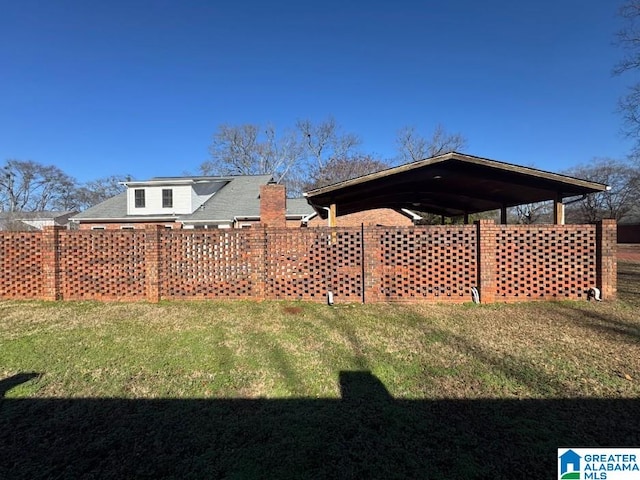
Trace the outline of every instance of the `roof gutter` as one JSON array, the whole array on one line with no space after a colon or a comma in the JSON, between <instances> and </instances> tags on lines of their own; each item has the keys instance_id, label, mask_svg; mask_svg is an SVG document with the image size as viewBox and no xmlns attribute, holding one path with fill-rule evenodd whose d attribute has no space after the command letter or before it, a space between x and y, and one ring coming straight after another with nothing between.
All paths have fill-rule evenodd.
<instances>
[{"instance_id":1,"label":"roof gutter","mask_svg":"<svg viewBox=\"0 0 640 480\"><path fill-rule=\"evenodd\" d=\"M422 217L414 212L408 209L402 208L401 211L404 214L413 220L414 221L423 219L422 218Z\"/></svg>"},{"instance_id":2,"label":"roof gutter","mask_svg":"<svg viewBox=\"0 0 640 480\"><path fill-rule=\"evenodd\" d=\"M112 223L144 222L165 221L175 221L180 217L176 216L164 216L162 217L126 217L116 218L112 217L108 218L95 217L97 218L85 217L80 218L76 217L72 217L68 219L74 223L89 222Z\"/></svg>"},{"instance_id":3,"label":"roof gutter","mask_svg":"<svg viewBox=\"0 0 640 480\"><path fill-rule=\"evenodd\" d=\"M318 215L318 212L315 211L313 212L303 216L301 219L302 223L303 223L307 224L311 219Z\"/></svg>"},{"instance_id":4,"label":"roof gutter","mask_svg":"<svg viewBox=\"0 0 640 480\"><path fill-rule=\"evenodd\" d=\"M317 215L315 211L307 215L301 214L286 214L285 217L288 220L300 220L305 222ZM247 216L234 216L233 219L235 221L248 220L252 220L259 221L261 216L257 215L249 215Z\"/></svg>"}]
</instances>

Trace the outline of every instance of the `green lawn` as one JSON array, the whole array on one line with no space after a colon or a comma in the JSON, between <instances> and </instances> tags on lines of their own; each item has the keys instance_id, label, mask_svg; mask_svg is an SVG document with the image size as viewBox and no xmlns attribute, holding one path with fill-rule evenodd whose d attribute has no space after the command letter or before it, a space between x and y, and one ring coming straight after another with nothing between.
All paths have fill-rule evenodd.
<instances>
[{"instance_id":1,"label":"green lawn","mask_svg":"<svg viewBox=\"0 0 640 480\"><path fill-rule=\"evenodd\" d=\"M619 302L546 302L509 305L339 305L334 307L297 302L205 302L144 304L0 302L0 478L511 478L518 473L545 478L555 476L558 446L640 446L640 264L620 264Z\"/></svg>"}]
</instances>

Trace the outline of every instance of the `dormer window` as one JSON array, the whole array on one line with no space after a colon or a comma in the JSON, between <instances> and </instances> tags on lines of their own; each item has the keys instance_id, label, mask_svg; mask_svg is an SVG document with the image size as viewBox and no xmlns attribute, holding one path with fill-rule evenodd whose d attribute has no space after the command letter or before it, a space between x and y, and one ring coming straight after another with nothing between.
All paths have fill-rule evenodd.
<instances>
[{"instance_id":1,"label":"dormer window","mask_svg":"<svg viewBox=\"0 0 640 480\"><path fill-rule=\"evenodd\" d=\"M174 218L180 215L188 215L192 214L232 180L224 178L209 180L208 177L180 178L172 178L168 177L154 179L142 182L126 182L127 191L126 198L127 215L136 216L170 216Z\"/></svg>"},{"instance_id":2,"label":"dormer window","mask_svg":"<svg viewBox=\"0 0 640 480\"><path fill-rule=\"evenodd\" d=\"M171 189L163 189L162 192L162 207L165 208L173 208L173 190Z\"/></svg>"},{"instance_id":3,"label":"dormer window","mask_svg":"<svg viewBox=\"0 0 640 480\"><path fill-rule=\"evenodd\" d=\"M134 191L135 201L135 208L145 208L145 190L143 189L137 189Z\"/></svg>"}]
</instances>

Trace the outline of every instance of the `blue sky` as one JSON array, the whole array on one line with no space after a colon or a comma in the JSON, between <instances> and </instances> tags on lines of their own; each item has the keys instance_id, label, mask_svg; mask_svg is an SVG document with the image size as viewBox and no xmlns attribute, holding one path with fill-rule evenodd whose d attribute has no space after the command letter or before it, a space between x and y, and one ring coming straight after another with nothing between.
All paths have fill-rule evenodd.
<instances>
[{"instance_id":1,"label":"blue sky","mask_svg":"<svg viewBox=\"0 0 640 480\"><path fill-rule=\"evenodd\" d=\"M137 179L194 172L207 157L211 136L219 124L272 123L280 129L293 126L297 119L321 120L330 115L363 140L362 149L383 159L395 156L395 135L402 126L411 125L427 137L438 123L468 138L467 153L558 172L601 155L624 159L632 144L620 135L621 120L615 104L633 78L612 76L610 71L623 54L612 42L621 24L616 0L539 0L531 3L506 0L393 1L252 2L114 0L102 2L71 0L0 0L0 162L10 158L53 164L82 181L113 174L130 174Z\"/></svg>"}]
</instances>

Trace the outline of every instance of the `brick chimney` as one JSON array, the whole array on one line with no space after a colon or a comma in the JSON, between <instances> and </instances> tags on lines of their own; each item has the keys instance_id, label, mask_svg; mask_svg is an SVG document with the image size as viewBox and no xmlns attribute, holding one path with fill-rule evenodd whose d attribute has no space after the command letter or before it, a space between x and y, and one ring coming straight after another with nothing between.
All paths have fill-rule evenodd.
<instances>
[{"instance_id":1,"label":"brick chimney","mask_svg":"<svg viewBox=\"0 0 640 480\"><path fill-rule=\"evenodd\" d=\"M284 185L269 183L260 187L260 220L261 224L271 227L286 227L286 191Z\"/></svg>"}]
</instances>

